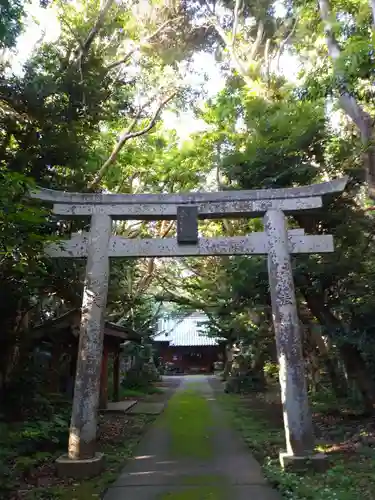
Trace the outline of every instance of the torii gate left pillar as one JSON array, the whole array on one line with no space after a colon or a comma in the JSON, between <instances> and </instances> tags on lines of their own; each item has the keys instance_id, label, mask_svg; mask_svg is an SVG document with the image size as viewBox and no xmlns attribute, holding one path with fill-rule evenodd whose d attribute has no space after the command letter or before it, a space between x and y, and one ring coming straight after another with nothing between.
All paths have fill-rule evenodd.
<instances>
[{"instance_id":1,"label":"torii gate left pillar","mask_svg":"<svg viewBox=\"0 0 375 500\"><path fill-rule=\"evenodd\" d=\"M88 239L86 273L83 295L79 344L79 361L77 365L68 452L69 460L94 459L96 450L97 418L97 411L99 400L100 371L103 345L104 313L106 308L109 276L109 266L108 247L111 235L112 220L107 214L96 214L91 217L91 225ZM98 465L101 465L101 456L98 456Z\"/></svg>"},{"instance_id":2,"label":"torii gate left pillar","mask_svg":"<svg viewBox=\"0 0 375 500\"><path fill-rule=\"evenodd\" d=\"M104 469L104 454L96 452L97 442L97 414L99 403L100 381L104 328L104 317L107 300L109 277L109 263L108 248L111 236L112 220L108 214L92 214L90 228L87 243L87 261L82 303L77 365L75 380L73 403L69 436L68 454L60 457L56 460L58 474L62 476L79 478L96 476Z\"/></svg>"}]
</instances>

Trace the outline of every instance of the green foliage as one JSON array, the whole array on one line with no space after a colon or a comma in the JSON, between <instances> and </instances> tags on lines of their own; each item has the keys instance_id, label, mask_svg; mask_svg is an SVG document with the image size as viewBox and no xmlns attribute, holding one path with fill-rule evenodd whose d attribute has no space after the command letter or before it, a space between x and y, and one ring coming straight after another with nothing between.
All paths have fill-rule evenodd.
<instances>
[{"instance_id":1,"label":"green foliage","mask_svg":"<svg viewBox=\"0 0 375 500\"><path fill-rule=\"evenodd\" d=\"M0 170L0 181L2 188L0 200L0 226L1 258L19 258L19 264L18 269L26 264L21 260L33 250L38 251L46 240L36 230L45 225L45 220L48 212L44 210L36 204L32 204L25 199L30 191L36 188L33 180L20 173L15 172L11 172L2 167Z\"/></svg>"},{"instance_id":2,"label":"green foliage","mask_svg":"<svg viewBox=\"0 0 375 500\"><path fill-rule=\"evenodd\" d=\"M3 134L0 145L5 152L4 161L10 171L27 172L40 184L62 189L85 189L91 172L101 160L100 152L96 151L99 134L99 124L108 118L116 105L116 101L107 97L112 94L114 82L103 71L103 60L94 54L88 63L83 86L79 69L75 68L62 70L62 65L67 64L57 45L45 45L27 63L24 75L7 79L3 77L0 81L0 85L6 104L14 109L14 113L7 120L7 127L12 129L12 134ZM125 85L116 97L121 103L121 110L116 108L116 112L125 112L127 104L127 88Z\"/></svg>"},{"instance_id":3,"label":"green foliage","mask_svg":"<svg viewBox=\"0 0 375 500\"><path fill-rule=\"evenodd\" d=\"M274 188L304 185L340 176L345 172L352 177L345 196L330 202L320 213L296 216L289 221L290 227L302 227L309 234L333 234L335 241L335 253L322 256L300 255L293 258L294 278L300 304L315 305L312 312L316 316L335 345L355 344L370 365L374 358L372 329L374 305L371 300L373 259L374 251L371 235L374 229L373 215L364 211L360 201L361 182L358 173L358 156L355 157L356 139L349 135L339 135L329 124L321 98L301 97L302 86L295 89L275 83L269 91L271 98L256 95L232 80L223 91L209 103L203 116L211 128L195 140L198 145L204 144L210 155L215 155L225 188L247 189ZM257 347L267 361L273 361L273 335L271 326L270 303L266 262L264 257L248 257L217 259L207 267L189 264L195 272L184 287L194 299L200 294L199 302L209 314L212 334L223 335L231 341L238 340ZM262 229L261 220L250 223L240 221L231 223L230 232L240 234ZM257 357L255 349L251 356Z\"/></svg>"},{"instance_id":4,"label":"green foliage","mask_svg":"<svg viewBox=\"0 0 375 500\"><path fill-rule=\"evenodd\" d=\"M301 475L281 470L277 457L279 452L284 446L284 439L282 427L282 414L276 411L274 405L254 398L251 402L242 403L237 395L224 395L219 397L219 401L227 411L233 423L238 429L251 450L262 464L264 472L271 484L279 490L285 499L302 500L355 500L360 494L361 498L370 500L372 496L372 486L374 474L374 464L372 459L368 457L365 449L359 449L354 453L345 454L345 452L334 454L331 458L331 465L326 473L310 473ZM348 434L338 421L334 424L341 433L337 439L348 439ZM331 400L331 408L335 406L335 402ZM275 422L278 414L279 422Z\"/></svg>"},{"instance_id":5,"label":"green foliage","mask_svg":"<svg viewBox=\"0 0 375 500\"><path fill-rule=\"evenodd\" d=\"M67 427L70 422L67 413L57 413L51 422L37 421L19 427L0 425L0 442L1 446L0 459L0 468L2 475L2 480L0 484L0 494L9 499L19 487L21 480L30 479L29 474L31 473L30 487L31 486L34 474L39 466L45 463L51 464L66 448ZM116 443L100 443L100 449L105 453L107 466L105 472L98 477L81 481L73 484L69 481L64 484L50 476L52 485L36 486L27 491L25 498L29 500L70 500L73 494L77 500L85 500L102 494L110 484L115 480L117 475L123 467L124 461L130 457L144 432L145 427L152 421L153 417L142 415L144 416L132 416L127 422L127 431L125 436L116 436ZM49 452L39 449L50 439ZM30 445L25 454L22 446L26 440ZM31 449L33 444L37 448Z\"/></svg>"},{"instance_id":6,"label":"green foliage","mask_svg":"<svg viewBox=\"0 0 375 500\"><path fill-rule=\"evenodd\" d=\"M20 455L24 455L35 452L35 450L44 451L52 451L57 448L64 448L67 443L67 432L69 425L68 411L64 415L53 415L48 421L38 420L29 422L16 431L10 432L9 439L17 449L17 451Z\"/></svg>"},{"instance_id":7,"label":"green foliage","mask_svg":"<svg viewBox=\"0 0 375 500\"><path fill-rule=\"evenodd\" d=\"M18 365L10 381L6 385L6 398L3 399L2 412L1 417L8 421L20 421L29 419L40 418L51 416L53 412L53 407L47 395L43 393L42 389L44 385L44 381L45 373L35 367L33 357L25 357L22 364ZM29 390L24 390L26 384Z\"/></svg>"},{"instance_id":8,"label":"green foliage","mask_svg":"<svg viewBox=\"0 0 375 500\"><path fill-rule=\"evenodd\" d=\"M123 356L132 356L134 361L131 367L123 375L123 379L121 383L123 389L133 391L149 392L153 388L153 383L160 380L160 374L152 360L153 350L151 344L138 345L136 344L130 344L124 349Z\"/></svg>"},{"instance_id":9,"label":"green foliage","mask_svg":"<svg viewBox=\"0 0 375 500\"><path fill-rule=\"evenodd\" d=\"M250 370L245 373L232 374L225 384L225 393L239 393L243 394L253 392L258 392L264 390L264 377L257 373L252 373Z\"/></svg>"},{"instance_id":10,"label":"green foliage","mask_svg":"<svg viewBox=\"0 0 375 500\"><path fill-rule=\"evenodd\" d=\"M33 180L20 173L10 171L0 166L0 181L2 188L0 194L0 277L2 284L0 294L0 339L3 347L0 356L0 372L2 372L2 383L6 382L9 359L12 355L12 351L19 342L20 324L26 311L30 308L30 303L39 286L45 286L48 274L48 261L44 256L44 244L53 239L47 222L48 212L36 204L29 202L26 198L29 190L36 188ZM0 376L0 394L2 386ZM8 335L13 329L13 336Z\"/></svg>"},{"instance_id":11,"label":"green foliage","mask_svg":"<svg viewBox=\"0 0 375 500\"><path fill-rule=\"evenodd\" d=\"M163 392L162 389L159 388L152 385L145 385L144 387L140 387L133 389L129 389L122 387L121 390L121 397L124 398L138 398L143 397L146 395L159 394Z\"/></svg>"},{"instance_id":12,"label":"green foliage","mask_svg":"<svg viewBox=\"0 0 375 500\"><path fill-rule=\"evenodd\" d=\"M366 366L375 367L374 215L364 210L361 175L363 146L357 133L344 121L337 124L329 121L337 97L345 90L370 112L374 112L372 9L366 1L332 1L332 28L342 52L333 65L327 54L322 25L315 3L299 1L286 5L286 15L277 13L271 1L242 2L233 47L224 38L232 38L236 19L233 1L221 1L220 8L225 10L223 36L211 22L206 3L160 5L157 1L144 8L114 2L99 24L101 1L90 0L76 3L57 2L55 6L62 33L54 43L41 42L27 60L23 74L0 73L0 341L0 376L1 410L7 418L40 418L42 412L51 417L55 413L43 390L43 380L33 367L29 357L36 344L31 333L33 326L81 305L84 265L75 261L50 262L43 254L44 243L87 228L87 220L58 222L43 206L25 199L28 191L37 185L70 191L107 190L118 193L152 192L157 193L209 189L250 189L304 185L348 174L352 179L343 198L331 201L321 212L289 218L290 227L300 227L310 234L334 234L335 254L322 256L300 255L292 260L299 306L309 308L338 351L342 345L356 345ZM155 299L162 294L186 310L204 310L209 318L209 334L221 336L240 346L246 367L228 382L236 392L263 385L258 375L264 363L268 378L277 379L266 258L256 256L181 260L175 263L151 260L117 260L112 266L107 312L110 320L141 334L144 344L133 352L137 361L123 382L128 390L146 391L158 375L148 362L152 353L146 344L155 331L159 312ZM215 53L225 82L224 90L200 106L196 102L206 97L201 89L185 88L174 102L175 110L193 109L208 127L182 144L175 131L166 131L163 116L149 133L127 140L97 183L92 183L125 131L135 132L147 124L160 93L181 87L180 68L203 48ZM0 48L13 47L23 27L25 3L9 0L0 6ZM264 229L260 220L200 221L200 231L204 236L241 235ZM173 236L176 229L163 221L139 224L136 220L116 223L116 234L131 237ZM288 83L274 65L282 51L300 56L301 80L296 84ZM26 441L32 445L43 440L31 423ZM294 477L283 476L278 483L298 493ZM87 47L82 46L95 24L97 29ZM264 24L260 39L256 45L259 20ZM48 435L54 431L42 424L40 434ZM21 459L18 467L28 469L27 459Z\"/></svg>"},{"instance_id":13,"label":"green foliage","mask_svg":"<svg viewBox=\"0 0 375 500\"><path fill-rule=\"evenodd\" d=\"M264 372L267 378L268 378L271 380L278 380L278 376L279 372L278 366L276 363L267 362L264 366Z\"/></svg>"},{"instance_id":14,"label":"green foliage","mask_svg":"<svg viewBox=\"0 0 375 500\"><path fill-rule=\"evenodd\" d=\"M5 424L0 422L0 445L1 449L0 458L0 471L2 479L0 486L0 492L5 498L16 488L15 479L16 475L26 478L38 465L53 460L55 451L67 447L67 432L69 424L68 410L64 412L55 413L47 420L43 419L31 420L27 422L18 424Z\"/></svg>"},{"instance_id":15,"label":"green foliage","mask_svg":"<svg viewBox=\"0 0 375 500\"><path fill-rule=\"evenodd\" d=\"M6 48L10 48L14 46L18 35L19 35L23 27L23 20L25 13L25 1L21 0L3 0L0 6L0 50Z\"/></svg>"},{"instance_id":16,"label":"green foliage","mask_svg":"<svg viewBox=\"0 0 375 500\"><path fill-rule=\"evenodd\" d=\"M160 380L160 376L156 370L143 363L141 367L137 366L133 367L124 374L124 377L121 383L122 387L126 390L137 391L147 391L150 386L156 381Z\"/></svg>"}]
</instances>

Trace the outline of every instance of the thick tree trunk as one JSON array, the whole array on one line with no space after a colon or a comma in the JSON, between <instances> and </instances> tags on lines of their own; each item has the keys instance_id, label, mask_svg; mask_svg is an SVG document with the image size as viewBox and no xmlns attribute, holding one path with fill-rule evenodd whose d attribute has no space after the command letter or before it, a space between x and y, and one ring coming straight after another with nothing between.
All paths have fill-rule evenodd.
<instances>
[{"instance_id":1,"label":"thick tree trunk","mask_svg":"<svg viewBox=\"0 0 375 500\"><path fill-rule=\"evenodd\" d=\"M10 315L7 321L4 321L1 325L2 334L0 338L1 349L0 360L2 376L0 377L3 389L6 393L6 386L9 385L19 365L21 353L24 354L29 352L31 339L24 333L28 331L29 323L29 317L28 310L18 309L14 315Z\"/></svg>"},{"instance_id":2,"label":"thick tree trunk","mask_svg":"<svg viewBox=\"0 0 375 500\"><path fill-rule=\"evenodd\" d=\"M265 352L263 351L257 356L254 363L252 367L253 374L259 377L259 381L260 387L263 390L266 386L266 379L264 371L264 368L266 360Z\"/></svg>"},{"instance_id":3,"label":"thick tree trunk","mask_svg":"<svg viewBox=\"0 0 375 500\"><path fill-rule=\"evenodd\" d=\"M232 370L233 356L232 347L231 345L227 345L225 349L225 363L223 377L224 380L227 380L230 375Z\"/></svg>"},{"instance_id":4,"label":"thick tree trunk","mask_svg":"<svg viewBox=\"0 0 375 500\"><path fill-rule=\"evenodd\" d=\"M365 362L360 352L356 346L348 342L341 342L338 346L339 352L348 375L355 383L363 398L364 405L367 412L373 413L375 402L375 387L371 377L366 367ZM324 304L319 297L314 297L306 294L305 297L308 305L311 311L320 322L327 327L328 333L335 330L340 331L345 331L346 327L340 322Z\"/></svg>"},{"instance_id":5,"label":"thick tree trunk","mask_svg":"<svg viewBox=\"0 0 375 500\"><path fill-rule=\"evenodd\" d=\"M375 405L375 387L370 375L367 370L362 356L360 352L356 346L348 343L344 343L339 347L339 351L345 365L348 375L355 383L363 398L366 412L373 413Z\"/></svg>"},{"instance_id":6,"label":"thick tree trunk","mask_svg":"<svg viewBox=\"0 0 375 500\"><path fill-rule=\"evenodd\" d=\"M350 85L346 85L346 76L341 67L337 64L341 57L341 48L335 36L335 32L333 22L335 15L331 8L330 0L318 0L320 15L323 24L325 33L328 52L333 64L335 75L340 77L341 86L338 90L338 100L342 109L355 125L359 131L362 143L364 147L363 158L365 166L366 178L369 190L369 195L373 200L375 197L375 158L374 135L374 119L356 99L348 89ZM372 0L371 5L374 16L374 3Z\"/></svg>"},{"instance_id":7,"label":"thick tree trunk","mask_svg":"<svg viewBox=\"0 0 375 500\"><path fill-rule=\"evenodd\" d=\"M318 350L321 358L324 364L331 382L332 388L334 392L337 397L343 397L347 396L347 385L345 380L345 383L342 376L338 373L334 362L330 355L324 340L321 334L313 327L310 329L311 339L313 343L314 343Z\"/></svg>"}]
</instances>

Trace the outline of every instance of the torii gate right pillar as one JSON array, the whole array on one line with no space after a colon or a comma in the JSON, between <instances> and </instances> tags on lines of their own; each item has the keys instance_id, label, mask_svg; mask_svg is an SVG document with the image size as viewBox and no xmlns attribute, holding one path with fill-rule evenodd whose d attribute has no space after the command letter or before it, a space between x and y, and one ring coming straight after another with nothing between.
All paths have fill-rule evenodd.
<instances>
[{"instance_id":1,"label":"torii gate right pillar","mask_svg":"<svg viewBox=\"0 0 375 500\"><path fill-rule=\"evenodd\" d=\"M286 452L280 452L280 461L283 468L296 469L303 469L312 465L317 469L325 469L327 465L327 457L322 454L314 454L314 437L311 413L309 407L305 375L304 360L302 350L302 342L288 242L288 231L284 213L279 210L268 210L264 217L264 225L268 243L268 269L273 318L279 367L279 376L286 443Z\"/></svg>"}]
</instances>

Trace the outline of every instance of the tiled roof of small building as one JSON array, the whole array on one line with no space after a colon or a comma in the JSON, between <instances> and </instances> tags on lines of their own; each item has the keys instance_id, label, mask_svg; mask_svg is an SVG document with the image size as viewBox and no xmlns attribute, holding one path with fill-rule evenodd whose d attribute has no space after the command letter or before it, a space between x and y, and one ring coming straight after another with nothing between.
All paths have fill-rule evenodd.
<instances>
[{"instance_id":1,"label":"tiled roof of small building","mask_svg":"<svg viewBox=\"0 0 375 500\"><path fill-rule=\"evenodd\" d=\"M161 333L157 334L153 339L157 342L169 342L170 346L180 347L184 346L188 347L205 346L216 346L222 339L211 337L204 333L204 328L201 323L206 319L201 316L196 316L192 315L181 320L175 319L163 319L159 322L158 329Z\"/></svg>"},{"instance_id":2,"label":"tiled roof of small building","mask_svg":"<svg viewBox=\"0 0 375 500\"><path fill-rule=\"evenodd\" d=\"M184 332L174 332L167 334L160 334L155 336L154 340L157 342L169 342L169 345L178 347L185 346L214 346L218 345L218 341L214 338L195 332L189 331L191 332L182 331Z\"/></svg>"}]
</instances>

